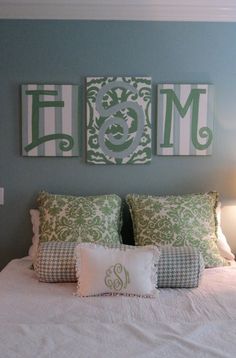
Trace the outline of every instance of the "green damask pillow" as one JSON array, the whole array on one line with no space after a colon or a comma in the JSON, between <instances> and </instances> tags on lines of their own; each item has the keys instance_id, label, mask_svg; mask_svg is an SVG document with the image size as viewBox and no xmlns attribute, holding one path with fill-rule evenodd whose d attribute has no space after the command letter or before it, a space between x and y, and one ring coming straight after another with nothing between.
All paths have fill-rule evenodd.
<instances>
[{"instance_id":1,"label":"green damask pillow","mask_svg":"<svg viewBox=\"0 0 236 358\"><path fill-rule=\"evenodd\" d=\"M218 194L214 192L202 194L189 194L180 196L161 196L139 195L132 194L127 196L127 202L129 206L133 222L135 245L148 245L152 244L161 245L184 246L191 246L197 248L202 254L206 267L211 267L227 265L227 261L222 258L218 250L216 240L217 240L216 233L217 224L215 210L218 200Z\"/></svg>"},{"instance_id":2,"label":"green damask pillow","mask_svg":"<svg viewBox=\"0 0 236 358\"><path fill-rule=\"evenodd\" d=\"M64 195L56 195L45 192L41 192L38 197L37 201L40 213L40 242L55 241L80 242L92 242L105 244L122 242L120 233L121 227L121 198L116 195L107 195L80 197Z\"/></svg>"}]
</instances>

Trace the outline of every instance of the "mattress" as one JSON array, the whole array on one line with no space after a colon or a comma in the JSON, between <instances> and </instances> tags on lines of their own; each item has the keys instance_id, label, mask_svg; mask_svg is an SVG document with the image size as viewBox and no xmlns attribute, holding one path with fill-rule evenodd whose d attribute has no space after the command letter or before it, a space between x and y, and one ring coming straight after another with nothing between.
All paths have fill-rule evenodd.
<instances>
[{"instance_id":1,"label":"mattress","mask_svg":"<svg viewBox=\"0 0 236 358\"><path fill-rule=\"evenodd\" d=\"M51 357L64 358L107 357L111 358L122 357L154 358L161 357L234 357L236 353L236 266L214 268L205 270L199 287L192 289L160 289L157 299L119 296L113 297L108 296L100 297L80 298L74 295L75 289L75 284L65 283L50 284L38 282L34 271L30 269L30 261L28 257L11 261L0 274L0 357L7 358L38 358Z\"/></svg>"}]
</instances>

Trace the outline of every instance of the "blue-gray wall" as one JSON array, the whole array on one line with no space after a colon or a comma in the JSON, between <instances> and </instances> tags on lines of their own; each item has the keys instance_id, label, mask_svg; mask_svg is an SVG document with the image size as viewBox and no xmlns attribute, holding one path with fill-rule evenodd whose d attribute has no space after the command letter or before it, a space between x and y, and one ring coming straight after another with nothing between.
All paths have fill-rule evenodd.
<instances>
[{"instance_id":1,"label":"blue-gray wall","mask_svg":"<svg viewBox=\"0 0 236 358\"><path fill-rule=\"evenodd\" d=\"M31 230L28 209L34 205L37 192L43 189L57 193L85 194L111 193L115 192L123 197L130 192L161 194L205 191L213 189L220 191L222 203L236 198L236 23L197 23L70 21L14 21L0 20L0 187L5 187L5 205L0 208L0 267L13 258L26 255L31 239ZM215 107L213 155L208 157L158 157L154 154L151 165L121 166L93 166L85 163L85 141L84 124L85 120L84 99L84 80L87 75L147 75L153 78L153 155L155 151L156 84L165 82L194 83L211 83L215 85ZM78 158L23 158L20 153L21 139L20 108L20 87L21 83L68 83L80 85L79 118L81 129L81 148L82 156Z\"/></svg>"}]
</instances>

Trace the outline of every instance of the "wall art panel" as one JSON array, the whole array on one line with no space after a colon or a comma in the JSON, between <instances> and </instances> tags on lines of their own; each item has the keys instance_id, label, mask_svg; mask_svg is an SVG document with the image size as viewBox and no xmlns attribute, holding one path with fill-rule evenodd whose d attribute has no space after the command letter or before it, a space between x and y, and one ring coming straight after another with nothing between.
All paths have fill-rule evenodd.
<instances>
[{"instance_id":1,"label":"wall art panel","mask_svg":"<svg viewBox=\"0 0 236 358\"><path fill-rule=\"evenodd\" d=\"M158 85L157 104L158 108L157 143L157 155L191 155L195 156L208 155L212 154L213 130L213 86L206 84L199 84L195 85L185 84L164 84Z\"/></svg>"},{"instance_id":2,"label":"wall art panel","mask_svg":"<svg viewBox=\"0 0 236 358\"><path fill-rule=\"evenodd\" d=\"M74 85L47 85L27 84L22 86L22 154L25 156L48 156L53 157L58 156L79 156L78 129L78 86Z\"/></svg>"},{"instance_id":3,"label":"wall art panel","mask_svg":"<svg viewBox=\"0 0 236 358\"><path fill-rule=\"evenodd\" d=\"M151 161L151 78L145 77L88 77L86 82L87 108L87 162L95 164L143 164Z\"/></svg>"}]
</instances>

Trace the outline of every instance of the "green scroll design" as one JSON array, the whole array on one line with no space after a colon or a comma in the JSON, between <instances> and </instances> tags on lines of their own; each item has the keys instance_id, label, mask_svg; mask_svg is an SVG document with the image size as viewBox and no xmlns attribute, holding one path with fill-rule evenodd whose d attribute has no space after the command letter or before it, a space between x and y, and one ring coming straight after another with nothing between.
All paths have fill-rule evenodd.
<instances>
[{"instance_id":1,"label":"green scroll design","mask_svg":"<svg viewBox=\"0 0 236 358\"><path fill-rule=\"evenodd\" d=\"M151 79L143 77L138 78L134 77L101 77L97 78L87 78L87 158L88 162L96 164L127 164L146 163L151 160L151 120L150 116L151 100Z\"/></svg>"},{"instance_id":2,"label":"green scroll design","mask_svg":"<svg viewBox=\"0 0 236 358\"><path fill-rule=\"evenodd\" d=\"M54 90L26 90L25 93L32 96L32 142L27 145L24 149L28 152L34 148L39 146L41 144L53 140L62 140L59 144L59 148L63 151L68 151L72 149L74 145L74 141L72 137L68 134L58 133L46 135L40 137L39 131L40 129L40 119L39 112L40 108L51 107L64 107L64 101L41 101L40 98L41 95L55 96L58 95L58 91Z\"/></svg>"},{"instance_id":3,"label":"green scroll design","mask_svg":"<svg viewBox=\"0 0 236 358\"><path fill-rule=\"evenodd\" d=\"M166 110L165 117L164 138L164 142L160 146L163 148L170 148L174 146L171 142L172 114L174 105L183 119L192 105L192 111L191 134L191 139L194 147L198 150L204 150L208 148L212 143L213 135L212 130L206 126L199 129L198 130L199 111L199 107L200 95L206 93L206 89L192 89L187 99L187 100L183 107L175 93L173 89L161 89L160 94L166 95ZM203 145L199 141L198 136L203 139L206 139L206 141Z\"/></svg>"},{"instance_id":4,"label":"green scroll design","mask_svg":"<svg viewBox=\"0 0 236 358\"><path fill-rule=\"evenodd\" d=\"M100 146L105 154L112 157L119 158L124 158L133 153L139 144L141 138L143 133L145 119L142 107L135 102L128 100L124 102L115 104L114 106L108 108L104 108L102 104L103 98L107 92L111 91L117 88L127 89L128 90L136 95L137 95L137 90L130 84L119 81L113 81L103 86L99 91L97 95L96 102L96 108L100 115L107 118L104 122L100 129L98 138ZM121 117L117 113L123 110L127 108L134 112L134 117L137 116L137 126L135 136L131 139L129 135L129 130L128 123ZM108 133L106 132L108 131L110 126L119 126L122 130L122 136L116 137L116 133L112 132ZM113 150L109 148L109 143L113 144ZM108 143L106 144L105 136L107 134L108 139ZM126 145L127 141L129 144L128 148ZM119 150L118 149L114 146L118 146Z\"/></svg>"}]
</instances>

